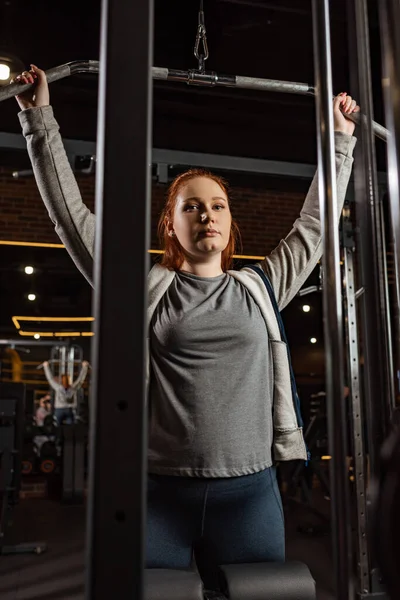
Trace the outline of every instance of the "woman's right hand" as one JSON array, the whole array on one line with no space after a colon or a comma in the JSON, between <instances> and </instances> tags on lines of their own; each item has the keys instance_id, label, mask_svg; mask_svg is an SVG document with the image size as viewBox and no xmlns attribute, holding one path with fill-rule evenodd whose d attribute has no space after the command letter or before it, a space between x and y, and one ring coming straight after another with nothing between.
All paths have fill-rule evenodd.
<instances>
[{"instance_id":1,"label":"woman's right hand","mask_svg":"<svg viewBox=\"0 0 400 600\"><path fill-rule=\"evenodd\" d=\"M50 104L50 100L48 84L45 72L32 64L30 71L25 71L16 77L10 82L18 82L22 84L31 83L35 84L32 88L16 96L16 99L21 109L24 110L28 108L48 106Z\"/></svg>"}]
</instances>

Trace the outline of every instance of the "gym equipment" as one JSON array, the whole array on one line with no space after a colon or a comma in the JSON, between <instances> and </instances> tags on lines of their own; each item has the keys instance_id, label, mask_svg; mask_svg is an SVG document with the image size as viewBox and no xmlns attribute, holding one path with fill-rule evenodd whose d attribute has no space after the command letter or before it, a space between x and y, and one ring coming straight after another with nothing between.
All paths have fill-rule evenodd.
<instances>
[{"instance_id":1,"label":"gym equipment","mask_svg":"<svg viewBox=\"0 0 400 600\"><path fill-rule=\"evenodd\" d=\"M144 578L144 600L202 600L206 598L221 600L316 600L316 589L315 582L307 566L300 562L295 561L283 563L258 563L225 565L219 567L220 592L214 592L210 590L203 590L203 584L198 573L192 570L152 569L145 569Z\"/></svg>"},{"instance_id":2,"label":"gym equipment","mask_svg":"<svg viewBox=\"0 0 400 600\"><path fill-rule=\"evenodd\" d=\"M222 588L226 596L231 600L316 600L316 587L315 582L307 566L299 561L281 563L259 563L226 565L220 567Z\"/></svg>"},{"instance_id":3,"label":"gym equipment","mask_svg":"<svg viewBox=\"0 0 400 600\"><path fill-rule=\"evenodd\" d=\"M391 598L396 599L400 597L400 554L399 550L400 522L400 426L396 425L383 446L381 454L381 472L380 477L373 480L371 487L371 504L370 515L372 523L372 537L375 547L374 553L385 583Z\"/></svg>"},{"instance_id":4,"label":"gym equipment","mask_svg":"<svg viewBox=\"0 0 400 600\"><path fill-rule=\"evenodd\" d=\"M118 567L123 575L119 580L121 595L134 591L140 595L142 577L140 540L142 529L143 470L145 450L142 437L145 418L143 391L144 372L143 349L145 336L142 325L145 312L144 293L146 266L146 203L148 199L148 141L152 135L148 117L151 112L150 78L152 1L139 0L134 3L103 3L102 60L99 113L99 157L98 178L103 193L98 195L98 235L96 242L99 261L96 267L96 307L97 331L94 347L95 358L98 369L96 385L98 424L96 439L93 443L93 482L89 529L89 595L97 600L110 597L112 591L103 572L101 551L107 548L110 560L109 568ZM325 221L324 252L331 267L329 271L332 285L325 288L327 334L328 396L330 406L330 438L334 463L332 482L332 501L338 534L335 540L334 554L339 597L343 600L349 598L348 531L344 442L345 417L335 399L340 399L343 386L343 360L337 360L341 344L341 314L337 304L337 283L340 277L334 258L337 248L331 216L335 208L334 198L328 192L336 187L328 182L334 168L332 149L330 47L327 1L313 2L317 73L319 109L319 170L328 173L321 185L328 193L323 207L328 217ZM127 446L127 407L113 402L110 411L111 385L104 375L106 363L117 364L112 350L118 337L114 331L123 325L135 333L135 339L124 340L121 347L121 365L125 370L130 366L137 390L138 402L129 407L129 423L135 425ZM156 68L156 78L184 81L198 85L224 85L293 93L313 94L314 90L309 85L225 77L203 72L207 48L198 72L175 72ZM132 119L122 120L118 104L122 85L117 76L121 54L131 67L135 77L123 82L124 90L132 99ZM128 281L123 281L115 269L115 256L111 249L122 243L120 257L136 255L134 268ZM112 479L113 495L107 498L110 481L102 475L110 462L109 429L120 433L124 443L113 437L116 468ZM127 452L137 479L137 494L132 493L122 481ZM120 522L129 519L136 524L139 540L129 540ZM113 149L125 139L130 148L129 162L122 151L117 158ZM398 77L385 78L386 86L399 98ZM126 224L134 220L138 223L137 235L132 238ZM143 201L132 209L126 199L139 196ZM110 183L117 180L123 191L119 199ZM395 67L399 52L393 51L386 53ZM390 177L398 183L400 169L392 168ZM114 289L121 291L118 306L112 299ZM395 7L394 0L383 0L380 4ZM17 86L12 95L24 91L24 86ZM133 183L127 175L133 170L136 175ZM130 566L125 568L124 555L130 558ZM129 42L133 34L135 38L134 52ZM132 305L130 292L135 292L134 311ZM376 131L376 126L365 119L366 124ZM394 18L390 20L393 27L400 20ZM64 76L71 74L64 64ZM114 521L108 517L113 514L117 515ZM395 146L391 154L397 158ZM130 244L123 245L125 236ZM391 203L397 201L394 193Z\"/></svg>"},{"instance_id":5,"label":"gym equipment","mask_svg":"<svg viewBox=\"0 0 400 600\"><path fill-rule=\"evenodd\" d=\"M6 532L6 527L10 520L10 510L19 500L21 468L21 453L23 441L23 417L25 397L25 385L21 383L0 383L0 554L29 553L40 553L46 549L46 544L42 542L5 546Z\"/></svg>"},{"instance_id":6,"label":"gym equipment","mask_svg":"<svg viewBox=\"0 0 400 600\"><path fill-rule=\"evenodd\" d=\"M151 569L145 569L144 580L144 600L203 600L203 589L202 582L199 576L196 572L189 570Z\"/></svg>"},{"instance_id":7,"label":"gym equipment","mask_svg":"<svg viewBox=\"0 0 400 600\"><path fill-rule=\"evenodd\" d=\"M43 431L45 435L55 435L58 425L57 420L53 414L49 414L44 418L43 423Z\"/></svg>"},{"instance_id":8,"label":"gym equipment","mask_svg":"<svg viewBox=\"0 0 400 600\"><path fill-rule=\"evenodd\" d=\"M31 459L23 459L21 465L21 471L22 475L27 475L31 474L34 468L34 461Z\"/></svg>"},{"instance_id":9,"label":"gym equipment","mask_svg":"<svg viewBox=\"0 0 400 600\"><path fill-rule=\"evenodd\" d=\"M180 70L156 67L151 67L152 79L166 81L181 82L191 85L211 87L227 87L304 95L315 96L315 89L311 84L276 80L219 74L215 72L204 73L193 70L184 71ZM46 71L47 81L51 83L69 76L81 73L99 74L99 61L91 60L82 60L80 61L73 61L52 68ZM14 83L0 89L0 102L23 92L30 88L33 84L23 84ZM385 142L388 138L388 130L377 122L373 122L374 134ZM360 113L355 113L347 117L356 123L360 123Z\"/></svg>"},{"instance_id":10,"label":"gym equipment","mask_svg":"<svg viewBox=\"0 0 400 600\"><path fill-rule=\"evenodd\" d=\"M28 475L32 473L35 469L37 458L37 452L33 441L28 441L25 439L22 450L21 457L21 475Z\"/></svg>"},{"instance_id":11,"label":"gym equipment","mask_svg":"<svg viewBox=\"0 0 400 600\"><path fill-rule=\"evenodd\" d=\"M71 385L75 378L75 373L76 367L80 368L82 365L83 355L83 351L81 347L77 345L62 345L52 347L50 354L50 358L49 362L54 376L61 377L65 375L68 377L69 385Z\"/></svg>"},{"instance_id":12,"label":"gym equipment","mask_svg":"<svg viewBox=\"0 0 400 600\"><path fill-rule=\"evenodd\" d=\"M53 473L56 469L57 463L56 465L56 460L47 458L40 461L40 466L39 464L40 471L44 474L49 475Z\"/></svg>"},{"instance_id":13,"label":"gym equipment","mask_svg":"<svg viewBox=\"0 0 400 600\"><path fill-rule=\"evenodd\" d=\"M312 416L310 422L305 431L304 436L305 441L310 454L310 459L306 465L304 462L298 461L290 475L287 493L288 501L303 503L306 507L325 521L329 521L329 517L316 507L313 502L312 485L313 478L317 477L325 496L330 498L330 490L329 477L322 463L321 455L326 454L327 432L327 421L326 412L323 410ZM301 500L297 500L297 491L299 487L301 491Z\"/></svg>"},{"instance_id":14,"label":"gym equipment","mask_svg":"<svg viewBox=\"0 0 400 600\"><path fill-rule=\"evenodd\" d=\"M33 432L35 427L36 427L36 421L34 417L32 416L28 417L28 415L25 419L24 428L24 436L25 438L29 438L33 436Z\"/></svg>"},{"instance_id":15,"label":"gym equipment","mask_svg":"<svg viewBox=\"0 0 400 600\"><path fill-rule=\"evenodd\" d=\"M85 466L85 451L87 439L87 427L82 423L78 423L70 425L64 425L61 427L62 435L62 474L63 481L62 490L62 501L66 503L82 504L84 500Z\"/></svg>"},{"instance_id":16,"label":"gym equipment","mask_svg":"<svg viewBox=\"0 0 400 600\"><path fill-rule=\"evenodd\" d=\"M400 54L399 39L397 27L400 19L400 5L394 0L383 0L378 3L380 21L380 35L382 42L382 76L384 83L384 95L385 121L390 126L391 134L388 139L387 152L390 218L394 249L393 254L396 276L399 277L400 261L400 221L398 208L400 179L400 116L399 112L400 74ZM400 331L399 318L394 318L394 345L396 358L395 373L400 371ZM394 288L396 317L400 311L400 294L399 281Z\"/></svg>"},{"instance_id":17,"label":"gym equipment","mask_svg":"<svg viewBox=\"0 0 400 600\"><path fill-rule=\"evenodd\" d=\"M84 499L86 463L86 452L88 433L87 423L80 421L74 424L59 426L52 414L46 416L43 426L32 425L29 419L24 428L23 463L22 471L24 475L39 471L46 475L50 475L61 472L62 480L62 501L67 503L82 504ZM37 442L35 446L35 438Z\"/></svg>"},{"instance_id":18,"label":"gym equipment","mask_svg":"<svg viewBox=\"0 0 400 600\"><path fill-rule=\"evenodd\" d=\"M58 455L56 443L53 441L45 441L40 448L39 457L39 468L41 472L47 475L52 474L56 470L58 459Z\"/></svg>"}]
</instances>

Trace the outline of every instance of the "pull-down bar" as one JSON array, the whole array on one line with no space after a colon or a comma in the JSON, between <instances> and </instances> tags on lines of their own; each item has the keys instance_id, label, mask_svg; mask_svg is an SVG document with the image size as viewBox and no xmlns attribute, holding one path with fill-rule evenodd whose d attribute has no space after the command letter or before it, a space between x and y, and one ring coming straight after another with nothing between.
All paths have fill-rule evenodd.
<instances>
[{"instance_id":1,"label":"pull-down bar","mask_svg":"<svg viewBox=\"0 0 400 600\"><path fill-rule=\"evenodd\" d=\"M241 76L221 75L214 72L203 73L193 70L185 71L156 67L152 67L152 79L159 80L181 82L191 85L210 87L232 87L245 89L313 96L315 95L315 88L307 83L291 82ZM46 71L47 80L50 83L69 76L81 73L99 73L99 61L73 61ZM0 90L0 102L10 98L30 88L32 84L23 84L13 83ZM373 133L383 141L387 140L388 130L376 122L373 122ZM357 124L360 120L360 112L345 116Z\"/></svg>"}]
</instances>

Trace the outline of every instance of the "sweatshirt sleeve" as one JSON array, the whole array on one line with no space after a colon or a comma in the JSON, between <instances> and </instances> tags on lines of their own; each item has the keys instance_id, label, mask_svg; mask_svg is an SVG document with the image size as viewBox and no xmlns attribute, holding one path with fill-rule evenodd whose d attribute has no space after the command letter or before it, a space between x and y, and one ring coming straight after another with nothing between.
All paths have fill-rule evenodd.
<instances>
[{"instance_id":1,"label":"sweatshirt sleeve","mask_svg":"<svg viewBox=\"0 0 400 600\"><path fill-rule=\"evenodd\" d=\"M49 366L50 365L44 365L44 372L47 380L49 384L55 391L59 391L62 387L55 379L53 375Z\"/></svg>"},{"instance_id":2,"label":"sweatshirt sleeve","mask_svg":"<svg viewBox=\"0 0 400 600\"><path fill-rule=\"evenodd\" d=\"M273 287L278 304L281 311L297 293L319 261L322 255L322 238L320 216L318 181L318 174L316 173L311 184L299 217L295 222L291 231L279 244L259 265L265 272ZM353 160L353 151L357 138L341 132L335 132L335 156L337 179L337 222L339 222L351 173Z\"/></svg>"},{"instance_id":3,"label":"sweatshirt sleeve","mask_svg":"<svg viewBox=\"0 0 400 600\"><path fill-rule=\"evenodd\" d=\"M19 113L23 134L27 141L27 147L39 191L53 223L57 234L78 268L92 286L93 257L94 251L95 223L95 217L84 203L65 151L57 122L54 117L52 106L27 108Z\"/></svg>"},{"instance_id":4,"label":"sweatshirt sleeve","mask_svg":"<svg viewBox=\"0 0 400 600\"><path fill-rule=\"evenodd\" d=\"M76 380L72 383L71 388L72 388L76 391L83 383L84 382L87 375L88 369L88 365L87 367L86 365L82 367L80 372Z\"/></svg>"}]
</instances>

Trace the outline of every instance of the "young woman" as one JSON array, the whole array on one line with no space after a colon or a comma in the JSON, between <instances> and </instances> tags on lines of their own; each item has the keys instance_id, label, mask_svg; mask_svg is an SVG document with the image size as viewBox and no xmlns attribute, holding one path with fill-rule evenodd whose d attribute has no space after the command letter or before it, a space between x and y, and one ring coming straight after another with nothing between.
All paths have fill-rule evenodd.
<instances>
[{"instance_id":1,"label":"young woman","mask_svg":"<svg viewBox=\"0 0 400 600\"><path fill-rule=\"evenodd\" d=\"M274 462L307 458L301 424L291 385L287 348L281 338L275 313L263 279L258 273L246 267L240 271L229 271L237 227L232 218L227 186L219 176L198 169L179 176L171 185L159 227L165 251L162 261L153 267L148 277L149 402L147 567L184 568L190 566L194 543L200 539L210 565L234 563L284 560L284 521ZM36 82L36 88L16 98L22 110L19 115L39 190L60 238L81 272L91 283L95 226L95 217L83 203L68 162L50 102L45 73L34 65L16 79L22 82ZM284 308L296 294L316 265L322 253L317 182L314 178L299 217L287 237L259 265L271 283L279 308ZM360 109L349 95L341 94L334 99L335 144L339 219L352 167L354 125L345 115Z\"/></svg>"}]
</instances>

